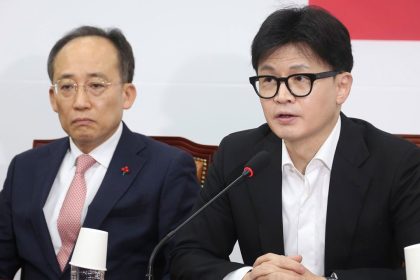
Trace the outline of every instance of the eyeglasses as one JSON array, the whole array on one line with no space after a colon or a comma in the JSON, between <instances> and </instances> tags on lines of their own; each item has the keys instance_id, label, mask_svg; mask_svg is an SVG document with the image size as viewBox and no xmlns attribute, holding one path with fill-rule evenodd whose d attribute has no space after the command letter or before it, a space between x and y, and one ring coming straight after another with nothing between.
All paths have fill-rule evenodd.
<instances>
[{"instance_id":1,"label":"eyeglasses","mask_svg":"<svg viewBox=\"0 0 420 280\"><path fill-rule=\"evenodd\" d=\"M55 94L56 94L65 98L69 98L76 95L79 87L83 87L84 92L92 96L97 97L101 96L110 86L120 84L122 83L112 83L100 78L91 78L83 84L79 84L71 79L62 79L57 81L51 86L54 90Z\"/></svg>"},{"instance_id":2,"label":"eyeglasses","mask_svg":"<svg viewBox=\"0 0 420 280\"><path fill-rule=\"evenodd\" d=\"M315 73L301 73L289 75L288 77L277 77L269 75L254 76L249 78L249 80L253 87L257 95L261 98L266 99L270 99L277 95L280 87L280 83L284 82L287 88L292 95L296 97L304 97L310 94L312 90L314 81L318 79L321 79L329 77L333 77L340 73L340 71L326 71L328 72Z\"/></svg>"}]
</instances>

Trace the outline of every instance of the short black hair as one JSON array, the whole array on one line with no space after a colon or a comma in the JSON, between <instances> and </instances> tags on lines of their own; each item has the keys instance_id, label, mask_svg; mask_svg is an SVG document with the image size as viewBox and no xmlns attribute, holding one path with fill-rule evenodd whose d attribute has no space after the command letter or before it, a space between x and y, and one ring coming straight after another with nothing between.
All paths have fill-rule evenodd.
<instances>
[{"instance_id":1,"label":"short black hair","mask_svg":"<svg viewBox=\"0 0 420 280\"><path fill-rule=\"evenodd\" d=\"M277 49L288 44L296 44L310 49L324 62L331 66L333 70L351 72L353 65L353 60L350 36L348 30L339 20L324 9L316 6L307 6L299 8L287 8L278 10L273 13L264 21L254 39L251 48L253 68L257 71L259 62L264 56Z\"/></svg>"},{"instance_id":2,"label":"short black hair","mask_svg":"<svg viewBox=\"0 0 420 280\"><path fill-rule=\"evenodd\" d=\"M81 26L71 31L55 43L55 44L51 50L48 58L47 69L50 80L53 81L54 69L54 61L59 51L68 43L72 40L77 38L89 36L98 36L107 39L114 45L117 50L119 61L119 68L122 81L127 83L131 83L134 75L135 61L131 45L127 40L121 30L114 28L108 29L108 30L92 26Z\"/></svg>"}]
</instances>

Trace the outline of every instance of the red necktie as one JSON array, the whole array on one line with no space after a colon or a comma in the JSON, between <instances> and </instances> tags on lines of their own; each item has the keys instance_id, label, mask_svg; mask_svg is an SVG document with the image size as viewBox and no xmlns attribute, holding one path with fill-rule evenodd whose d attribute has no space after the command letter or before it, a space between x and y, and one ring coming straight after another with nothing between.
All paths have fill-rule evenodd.
<instances>
[{"instance_id":1,"label":"red necktie","mask_svg":"<svg viewBox=\"0 0 420 280\"><path fill-rule=\"evenodd\" d=\"M76 171L74 177L68 190L58 217L57 224L58 231L62 242L62 245L57 255L57 259L60 265L61 270L63 271L68 261L70 255L73 249L79 232L81 227L81 217L84 204L86 197L86 184L84 176L85 172L96 162L90 155L82 154L76 159Z\"/></svg>"}]
</instances>

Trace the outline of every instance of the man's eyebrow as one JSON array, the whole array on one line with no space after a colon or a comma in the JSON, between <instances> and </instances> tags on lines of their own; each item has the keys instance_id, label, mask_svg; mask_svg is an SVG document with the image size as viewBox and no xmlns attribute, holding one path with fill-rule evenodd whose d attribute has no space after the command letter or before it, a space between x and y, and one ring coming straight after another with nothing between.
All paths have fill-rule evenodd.
<instances>
[{"instance_id":1,"label":"man's eyebrow","mask_svg":"<svg viewBox=\"0 0 420 280\"><path fill-rule=\"evenodd\" d=\"M311 68L308 65L304 64L299 64L297 65L293 65L288 68L291 70L296 70L307 69Z\"/></svg>"},{"instance_id":2,"label":"man's eyebrow","mask_svg":"<svg viewBox=\"0 0 420 280\"><path fill-rule=\"evenodd\" d=\"M264 70L270 70L270 71L274 70L274 66L273 68L271 65L263 65L262 67L258 69L259 71Z\"/></svg>"},{"instance_id":3,"label":"man's eyebrow","mask_svg":"<svg viewBox=\"0 0 420 280\"><path fill-rule=\"evenodd\" d=\"M308 65L304 64L297 64L289 67L289 70L293 70L294 71L307 69L311 68ZM257 70L261 71L265 71L263 70L270 71L274 71L275 69L274 67L268 64L264 64L266 65L260 66L262 67Z\"/></svg>"},{"instance_id":4,"label":"man's eyebrow","mask_svg":"<svg viewBox=\"0 0 420 280\"><path fill-rule=\"evenodd\" d=\"M90 73L86 76L91 77L97 77L105 79L107 79L107 76L105 74L98 72L93 72L95 73Z\"/></svg>"}]
</instances>

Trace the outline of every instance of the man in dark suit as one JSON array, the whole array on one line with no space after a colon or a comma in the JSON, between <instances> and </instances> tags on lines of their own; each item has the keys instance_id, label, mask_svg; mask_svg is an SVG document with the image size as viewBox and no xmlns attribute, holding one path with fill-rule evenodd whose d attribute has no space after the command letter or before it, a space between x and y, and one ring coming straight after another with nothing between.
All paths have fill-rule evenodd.
<instances>
[{"instance_id":1,"label":"man in dark suit","mask_svg":"<svg viewBox=\"0 0 420 280\"><path fill-rule=\"evenodd\" d=\"M159 240L184 219L190 210L199 188L195 173L195 165L191 156L182 151L153 140L143 135L131 132L122 121L123 110L131 108L136 96L136 90L132 82L134 71L134 58L130 44L118 29L104 30L94 27L85 26L74 30L58 41L50 52L48 63L48 71L52 84L49 94L52 107L58 114L62 127L69 136L42 147L19 154L12 160L0 198L0 279L11 279L18 269L22 267L22 279L69 279L69 258L81 226L108 231L108 247L106 279L144 279L150 253ZM156 280L167 274L168 247L163 255L158 257L155 268ZM73 183L79 171L79 158L88 158L90 166L79 181Z\"/></svg>"},{"instance_id":2,"label":"man in dark suit","mask_svg":"<svg viewBox=\"0 0 420 280\"><path fill-rule=\"evenodd\" d=\"M404 246L420 242L420 150L414 145L382 131L362 120L347 118L340 110L349 94L352 83L351 71L353 63L349 34L343 24L325 10L309 6L278 10L267 18L254 39L252 47L252 63L258 75L249 79L259 97L267 123L258 128L231 134L222 141L196 206L198 208L241 174L245 163L257 152L265 150L269 153L270 163L253 177L242 181L203 212L178 234L176 246L171 255L171 274L174 279L318 279L363 280L404 279ZM229 255L238 240L244 264L229 262Z\"/></svg>"}]
</instances>

